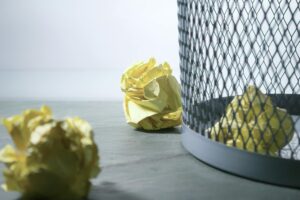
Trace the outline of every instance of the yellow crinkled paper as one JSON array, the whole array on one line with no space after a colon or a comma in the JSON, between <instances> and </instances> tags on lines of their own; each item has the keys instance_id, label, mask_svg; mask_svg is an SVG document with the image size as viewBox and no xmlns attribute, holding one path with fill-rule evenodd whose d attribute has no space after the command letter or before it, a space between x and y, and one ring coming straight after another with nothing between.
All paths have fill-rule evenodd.
<instances>
[{"instance_id":1,"label":"yellow crinkled paper","mask_svg":"<svg viewBox=\"0 0 300 200\"><path fill-rule=\"evenodd\" d=\"M294 124L292 118L285 109L273 106L270 96L265 95L254 86L249 86L243 95L234 97L227 107L225 115L211 128L209 130L212 139L226 144L229 146L234 146L240 149L244 149L252 152L256 151L260 153L268 153L273 155L287 144L292 139L294 132Z\"/></svg>"},{"instance_id":2,"label":"yellow crinkled paper","mask_svg":"<svg viewBox=\"0 0 300 200\"><path fill-rule=\"evenodd\" d=\"M182 112L180 92L180 86L176 79L172 74L172 70L167 62L157 65L155 59L151 58L148 62L142 62L134 65L127 70L123 75L121 79L121 89L125 94L124 103L123 105L126 119L129 124L136 128L141 128L147 130L155 130L177 126L181 124L181 118Z\"/></svg>"},{"instance_id":3,"label":"yellow crinkled paper","mask_svg":"<svg viewBox=\"0 0 300 200\"><path fill-rule=\"evenodd\" d=\"M17 191L22 193L25 199L75 200L84 198L87 196L91 184L89 179L97 176L100 171L99 163L99 159L97 147L93 139L93 134L92 129L89 123L77 117L59 121L52 118L50 107L43 106L38 110L26 110L21 114L3 120L4 125L11 136L16 147L7 144L0 152L0 161L7 165L3 173L6 182L1 187L6 191Z\"/></svg>"}]
</instances>

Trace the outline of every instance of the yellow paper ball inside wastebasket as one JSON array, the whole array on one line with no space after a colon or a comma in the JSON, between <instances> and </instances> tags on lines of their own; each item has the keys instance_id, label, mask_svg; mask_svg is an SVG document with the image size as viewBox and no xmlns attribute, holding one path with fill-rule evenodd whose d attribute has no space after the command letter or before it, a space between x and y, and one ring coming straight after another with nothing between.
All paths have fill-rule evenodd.
<instances>
[{"instance_id":1,"label":"yellow paper ball inside wastebasket","mask_svg":"<svg viewBox=\"0 0 300 200\"><path fill-rule=\"evenodd\" d=\"M0 161L7 165L3 173L5 181L2 187L5 191L17 191L22 193L24 199L50 199L61 200L70 199L75 200L85 198L88 194L91 185L90 179L97 176L100 171L98 150L93 138L93 134L92 129L89 123L77 117L63 120L57 120L53 119L50 108L43 105L40 110L26 110L21 114L3 120L4 125L10 134L16 147L7 144L0 152Z\"/></svg>"},{"instance_id":2,"label":"yellow paper ball inside wastebasket","mask_svg":"<svg viewBox=\"0 0 300 200\"><path fill-rule=\"evenodd\" d=\"M277 107L273 104L270 97L262 93L259 89L254 86L249 86L246 90L243 95L234 97L232 101L227 105L225 115L221 117L219 121L214 124L208 131L212 140L218 141L227 144L228 146L232 146L252 152L256 152L275 156L284 146L288 144L293 137L294 133L294 123L292 117L285 109Z\"/></svg>"},{"instance_id":3,"label":"yellow paper ball inside wastebasket","mask_svg":"<svg viewBox=\"0 0 300 200\"><path fill-rule=\"evenodd\" d=\"M127 123L136 128L139 128L147 130L156 130L173 127L180 125L182 112L180 92L180 86L176 79L172 74L172 71L168 63L156 64L156 60L154 58L150 58L148 62L142 62L135 64L126 70L121 79L121 89L125 94L123 107Z\"/></svg>"}]
</instances>

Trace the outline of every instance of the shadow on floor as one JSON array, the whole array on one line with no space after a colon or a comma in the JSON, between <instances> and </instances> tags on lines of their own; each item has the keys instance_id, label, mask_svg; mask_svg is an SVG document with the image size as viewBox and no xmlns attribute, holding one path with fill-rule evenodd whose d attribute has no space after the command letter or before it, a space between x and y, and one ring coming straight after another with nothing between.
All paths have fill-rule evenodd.
<instances>
[{"instance_id":1,"label":"shadow on floor","mask_svg":"<svg viewBox=\"0 0 300 200\"><path fill-rule=\"evenodd\" d=\"M139 129L135 129L135 131L147 133L152 134L179 134L181 133L181 129L177 127L175 128L167 128L159 130L147 131L149 130Z\"/></svg>"},{"instance_id":2,"label":"shadow on floor","mask_svg":"<svg viewBox=\"0 0 300 200\"><path fill-rule=\"evenodd\" d=\"M111 182L103 182L101 185L97 186L93 186L91 191L87 200L107 200L105 199L112 200L120 200L118 199L127 200L142 200L143 198L137 196L137 195L123 191L116 187L116 184Z\"/></svg>"},{"instance_id":3,"label":"shadow on floor","mask_svg":"<svg viewBox=\"0 0 300 200\"><path fill-rule=\"evenodd\" d=\"M86 199L84 200L121 200L119 199L126 200L143 200L143 198L137 196L137 195L120 190L122 189L117 188L115 183L109 182L104 182L98 186L93 185L89 194L89 197ZM17 198L14 200L24 200L24 198L20 197L21 198ZM46 200L44 199L34 199L37 200Z\"/></svg>"}]
</instances>

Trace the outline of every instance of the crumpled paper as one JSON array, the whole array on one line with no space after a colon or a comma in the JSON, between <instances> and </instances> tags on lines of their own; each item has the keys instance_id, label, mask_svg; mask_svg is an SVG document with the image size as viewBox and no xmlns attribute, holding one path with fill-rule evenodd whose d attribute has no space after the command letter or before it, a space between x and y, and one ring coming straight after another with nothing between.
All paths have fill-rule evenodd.
<instances>
[{"instance_id":1,"label":"crumpled paper","mask_svg":"<svg viewBox=\"0 0 300 200\"><path fill-rule=\"evenodd\" d=\"M91 126L85 121L77 117L58 121L52 118L50 107L43 106L38 110L26 110L21 114L3 120L3 123L13 140L15 147L7 144L0 152L0 161L7 166L3 171L5 182L1 187L6 191L17 191L22 193L24 199L48 199L63 200L70 199L75 200L85 198L87 195L91 184L89 179L97 176L100 171L99 163L99 159L97 147L93 139L93 134Z\"/></svg>"},{"instance_id":2,"label":"crumpled paper","mask_svg":"<svg viewBox=\"0 0 300 200\"><path fill-rule=\"evenodd\" d=\"M294 132L294 124L292 119L285 109L273 106L270 96L265 95L254 86L249 86L243 95L234 97L232 101L227 106L225 115L211 128L208 130L212 139L226 144L229 146L234 146L240 149L244 149L249 151L272 155L276 155L276 152L285 146L292 139Z\"/></svg>"},{"instance_id":3,"label":"crumpled paper","mask_svg":"<svg viewBox=\"0 0 300 200\"><path fill-rule=\"evenodd\" d=\"M181 124L181 118L182 112L180 90L180 86L176 79L172 74L172 71L168 63L157 65L155 59L151 58L148 62L144 62L138 63L126 70L121 79L121 89L125 94L123 106L127 123L136 128L141 128L147 130L157 130L165 128L174 127Z\"/></svg>"}]
</instances>

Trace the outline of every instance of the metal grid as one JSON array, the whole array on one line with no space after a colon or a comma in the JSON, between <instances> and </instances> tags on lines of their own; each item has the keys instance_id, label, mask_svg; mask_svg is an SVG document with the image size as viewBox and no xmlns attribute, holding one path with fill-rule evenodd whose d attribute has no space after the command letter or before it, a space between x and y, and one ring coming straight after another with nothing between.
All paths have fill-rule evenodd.
<instances>
[{"instance_id":1,"label":"metal grid","mask_svg":"<svg viewBox=\"0 0 300 200\"><path fill-rule=\"evenodd\" d=\"M178 0L180 61L183 107L183 123L196 132L210 139L244 150L277 157L300 160L300 139L299 135L300 127L299 117L300 113L300 72L299 68L300 56L300 0L251 0L247 1L239 0L218 0L214 1L192 0ZM259 117L266 111L264 107L270 99L271 103L270 112L263 128L259 126L258 133L254 132L253 126L259 124ZM250 126L238 117L240 109L231 107L234 97L238 97L237 105L243 112L243 116L248 116L250 112L254 112ZM255 112L251 101L257 97L261 111ZM249 109L242 108L242 97L248 99ZM285 123L290 114L292 118L291 129ZM281 118L278 107L286 110L286 114ZM241 124L235 127L235 135L232 130L236 120ZM247 93L249 86L255 88L252 94ZM259 98L260 93L266 94L267 98ZM245 137L244 123L249 131ZM228 120L228 111L231 106L230 113L232 117ZM218 122L218 131L212 131ZM226 121L226 127L220 121ZM271 134L266 140L266 134ZM262 145L265 150L259 150ZM237 145L238 140L243 144ZM283 137L278 137L279 132ZM274 119L278 120L274 124ZM223 130L227 127L227 132Z\"/></svg>"}]
</instances>

